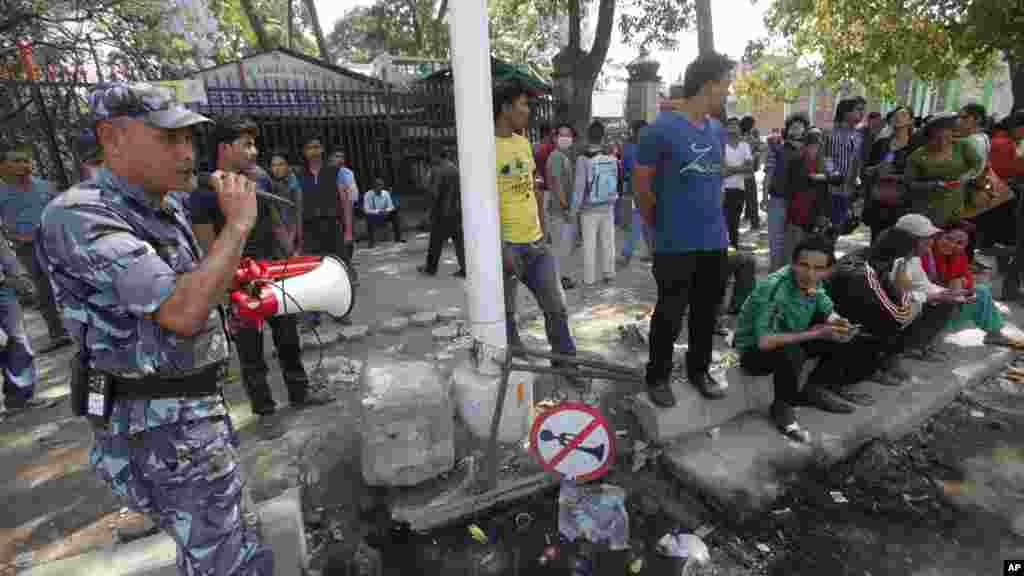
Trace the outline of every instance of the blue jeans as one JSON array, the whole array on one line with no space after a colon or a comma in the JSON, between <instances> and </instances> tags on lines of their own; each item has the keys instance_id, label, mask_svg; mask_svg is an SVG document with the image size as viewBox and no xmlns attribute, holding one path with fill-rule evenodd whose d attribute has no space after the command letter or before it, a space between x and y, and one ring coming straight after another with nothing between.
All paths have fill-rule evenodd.
<instances>
[{"instance_id":1,"label":"blue jeans","mask_svg":"<svg viewBox=\"0 0 1024 576\"><path fill-rule=\"evenodd\" d=\"M653 236L653 228L642 221L639 208L634 205L632 212L632 220L630 228L630 233L625 236L623 247L623 257L628 259L632 257L635 244L640 242L641 236L648 248L648 253L652 252L650 249Z\"/></svg>"},{"instance_id":2,"label":"blue jeans","mask_svg":"<svg viewBox=\"0 0 1024 576\"><path fill-rule=\"evenodd\" d=\"M575 355L576 351L575 344L568 327L568 313L555 259L543 241L528 244L506 244L504 249L511 254L513 270L504 272L504 289L507 333L510 346L520 346L520 338L515 320L517 291L519 282L523 283L534 295L545 317L545 329L548 341L554 353L569 356Z\"/></svg>"},{"instance_id":3,"label":"blue jeans","mask_svg":"<svg viewBox=\"0 0 1024 576\"><path fill-rule=\"evenodd\" d=\"M767 218L771 271L775 271L786 265L788 258L785 252L786 208L784 198L772 196L768 200Z\"/></svg>"},{"instance_id":4,"label":"blue jeans","mask_svg":"<svg viewBox=\"0 0 1024 576\"><path fill-rule=\"evenodd\" d=\"M34 365L34 356L25 327L23 315L15 290L11 286L1 285L0 290L0 324L8 337L7 347L0 351L0 362L3 368L3 391L5 399L27 400L33 396L37 377L36 369Z\"/></svg>"}]
</instances>

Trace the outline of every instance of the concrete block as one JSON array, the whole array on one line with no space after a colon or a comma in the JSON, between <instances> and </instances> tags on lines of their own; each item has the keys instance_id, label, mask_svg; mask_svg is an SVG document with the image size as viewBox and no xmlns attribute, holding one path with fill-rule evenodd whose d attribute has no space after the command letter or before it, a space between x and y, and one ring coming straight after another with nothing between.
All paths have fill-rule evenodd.
<instances>
[{"instance_id":1,"label":"concrete block","mask_svg":"<svg viewBox=\"0 0 1024 576\"><path fill-rule=\"evenodd\" d=\"M363 476L367 485L411 486L435 477L454 467L454 406L451 396L450 380L443 377L432 364L420 361L401 361L382 356L373 356L368 361L363 375L362 432Z\"/></svg>"},{"instance_id":2,"label":"concrete block","mask_svg":"<svg viewBox=\"0 0 1024 576\"><path fill-rule=\"evenodd\" d=\"M705 399L698 390L686 380L674 378L671 384L678 404L670 409L661 408L653 403L646 392L637 395L634 411L641 426L648 438L657 443L669 443L689 435L720 425L745 412L752 411L767 412L774 398L773 380L771 376L752 376L737 365L713 374L715 378L724 378L728 385L728 393L724 398L713 400ZM806 362L800 380L801 387L816 364L816 360Z\"/></svg>"},{"instance_id":3,"label":"concrete block","mask_svg":"<svg viewBox=\"0 0 1024 576\"><path fill-rule=\"evenodd\" d=\"M128 543L33 567L21 573L25 576L176 576L176 545L170 537L163 533ZM301 489L293 488L276 497L258 505L262 522L263 541L273 550L275 558L275 576L292 576L303 573L308 564L308 556L301 504Z\"/></svg>"},{"instance_id":4,"label":"concrete block","mask_svg":"<svg viewBox=\"0 0 1024 576\"><path fill-rule=\"evenodd\" d=\"M690 435L664 453L671 472L687 487L697 490L731 512L743 515L763 509L777 499L785 488L783 481L787 473L815 464L829 465L842 460L866 442L879 437L895 439L908 433L955 398L958 392L996 372L1016 354L1012 351L987 347L982 344L983 333L979 330L966 330L945 337L942 345L952 357L947 364L905 362L912 379L899 388L885 387L873 382L862 382L856 387L875 396L874 406L859 407L852 414L831 414L809 407L797 407L797 419L812 434L811 444L805 445L786 440L764 413L745 413L721 425L719 433L713 438L702 434Z\"/></svg>"},{"instance_id":5,"label":"concrete block","mask_svg":"<svg viewBox=\"0 0 1024 576\"><path fill-rule=\"evenodd\" d=\"M379 327L380 331L385 333L392 334L398 333L405 329L409 326L410 321L409 317L403 316L399 316L397 317L391 318L381 323Z\"/></svg>"},{"instance_id":6,"label":"concrete block","mask_svg":"<svg viewBox=\"0 0 1024 576\"><path fill-rule=\"evenodd\" d=\"M438 313L434 311L424 311L416 314L411 317L411 322L414 326L423 327L433 326L438 320Z\"/></svg>"}]
</instances>

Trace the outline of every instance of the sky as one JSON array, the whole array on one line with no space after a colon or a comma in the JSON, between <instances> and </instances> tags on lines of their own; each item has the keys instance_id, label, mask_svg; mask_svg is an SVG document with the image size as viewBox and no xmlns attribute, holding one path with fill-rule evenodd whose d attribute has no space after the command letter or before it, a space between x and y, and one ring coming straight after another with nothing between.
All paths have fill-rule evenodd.
<instances>
[{"instance_id":1,"label":"sky","mask_svg":"<svg viewBox=\"0 0 1024 576\"><path fill-rule=\"evenodd\" d=\"M762 17L771 0L757 0L756 4L752 4L752 0L713 0L712 5L712 16L716 49L738 60L742 55L748 40L766 35ZM685 66L697 56L697 36L695 31L680 35L678 48L671 52L656 52L651 55L662 63L659 73L665 81L672 83L685 70ZM314 0L325 32L333 29L334 23L348 10L356 6L373 4L373 0ZM609 51L608 59L619 62L628 62L637 57L636 50L621 43L621 37L617 29L613 33L613 43Z\"/></svg>"}]
</instances>

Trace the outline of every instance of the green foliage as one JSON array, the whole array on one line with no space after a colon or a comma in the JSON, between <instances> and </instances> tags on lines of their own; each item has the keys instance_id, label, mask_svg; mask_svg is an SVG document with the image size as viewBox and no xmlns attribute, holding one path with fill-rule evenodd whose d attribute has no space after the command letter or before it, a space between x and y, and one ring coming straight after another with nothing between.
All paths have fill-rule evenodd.
<instances>
[{"instance_id":1,"label":"green foliage","mask_svg":"<svg viewBox=\"0 0 1024 576\"><path fill-rule=\"evenodd\" d=\"M865 0L854 2L831 0L774 0L766 15L766 24L770 30L787 40L795 52L821 56L820 70L826 84L836 85L844 81L854 81L870 87L882 96L893 97L897 72L906 65L916 77L932 82L941 82L958 76L962 64L979 76L986 73L1001 51L1020 59L1024 54L1024 6L1018 2L937 0Z\"/></svg>"},{"instance_id":2,"label":"green foliage","mask_svg":"<svg viewBox=\"0 0 1024 576\"><path fill-rule=\"evenodd\" d=\"M333 31L328 35L327 42L333 54L349 61L366 62L384 51L397 56L433 57L446 57L448 52L448 29L446 20L447 2L435 0L377 0L373 5L354 7L334 24Z\"/></svg>"},{"instance_id":3,"label":"green foliage","mask_svg":"<svg viewBox=\"0 0 1024 576\"><path fill-rule=\"evenodd\" d=\"M817 85L817 71L811 66L801 65L798 56L791 54L765 53L748 50L749 56L755 63L749 72L738 75L734 83L734 91L742 108L758 111L768 108L780 101L795 102L806 89Z\"/></svg>"},{"instance_id":4,"label":"green foliage","mask_svg":"<svg viewBox=\"0 0 1024 576\"><path fill-rule=\"evenodd\" d=\"M641 49L650 49L654 47L662 49L672 49L678 45L677 37L682 32L693 28L696 22L696 12L693 0L629 0L620 4L622 11L619 21L619 29L625 42Z\"/></svg>"}]
</instances>

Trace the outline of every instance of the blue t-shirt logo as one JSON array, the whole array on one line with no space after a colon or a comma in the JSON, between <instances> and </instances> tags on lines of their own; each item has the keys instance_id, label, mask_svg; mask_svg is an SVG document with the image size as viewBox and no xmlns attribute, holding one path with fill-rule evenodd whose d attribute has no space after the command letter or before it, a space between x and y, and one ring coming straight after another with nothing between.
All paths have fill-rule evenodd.
<instances>
[{"instance_id":1,"label":"blue t-shirt logo","mask_svg":"<svg viewBox=\"0 0 1024 576\"><path fill-rule=\"evenodd\" d=\"M693 173L707 175L720 175L721 171L720 163L714 161L712 152L715 146L710 145L702 146L695 142L690 145L690 150L696 157L691 161L682 167L679 172L682 177L687 173Z\"/></svg>"}]
</instances>

